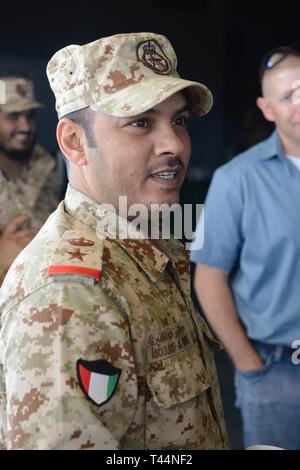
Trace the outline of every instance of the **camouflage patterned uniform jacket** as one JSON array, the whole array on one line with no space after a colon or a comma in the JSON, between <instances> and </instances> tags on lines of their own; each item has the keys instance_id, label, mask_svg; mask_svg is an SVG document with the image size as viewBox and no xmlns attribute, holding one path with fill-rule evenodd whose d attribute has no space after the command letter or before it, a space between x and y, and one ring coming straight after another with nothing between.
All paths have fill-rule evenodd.
<instances>
[{"instance_id":1,"label":"camouflage patterned uniform jacket","mask_svg":"<svg viewBox=\"0 0 300 470\"><path fill-rule=\"evenodd\" d=\"M37 236L15 260L2 286L0 297L0 437L2 449L222 449L228 447L217 380L211 348L214 340L205 323L194 311L189 292L189 265L187 255L180 243L174 240L168 241L101 239L101 228L110 215L103 207L69 186L65 200L51 216Z\"/></svg>"},{"instance_id":2,"label":"camouflage patterned uniform jacket","mask_svg":"<svg viewBox=\"0 0 300 470\"><path fill-rule=\"evenodd\" d=\"M29 164L28 176L26 182L19 179L8 179L0 169L0 233L10 220L24 211L31 211L33 215L31 222L31 226L38 229L43 225L47 218L57 207L59 200L59 188L58 179L55 169L55 160L41 146L36 145L33 151L33 155ZM0 286L2 283L6 271L0 267Z\"/></svg>"}]
</instances>

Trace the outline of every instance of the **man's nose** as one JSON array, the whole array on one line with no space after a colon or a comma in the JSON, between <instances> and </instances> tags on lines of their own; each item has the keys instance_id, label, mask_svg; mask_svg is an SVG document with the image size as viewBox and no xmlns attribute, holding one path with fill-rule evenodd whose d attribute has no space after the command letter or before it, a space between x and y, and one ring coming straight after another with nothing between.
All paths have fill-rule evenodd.
<instances>
[{"instance_id":1,"label":"man's nose","mask_svg":"<svg viewBox=\"0 0 300 470\"><path fill-rule=\"evenodd\" d=\"M178 130L172 126L163 126L158 133L155 148L156 153L158 156L162 155L166 156L167 155L172 156L172 155L176 156L180 156L184 152L185 148L184 142L182 138L182 131Z\"/></svg>"},{"instance_id":2,"label":"man's nose","mask_svg":"<svg viewBox=\"0 0 300 470\"><path fill-rule=\"evenodd\" d=\"M31 121L27 116L22 115L18 117L17 127L18 131L29 132L32 130L32 126Z\"/></svg>"}]
</instances>

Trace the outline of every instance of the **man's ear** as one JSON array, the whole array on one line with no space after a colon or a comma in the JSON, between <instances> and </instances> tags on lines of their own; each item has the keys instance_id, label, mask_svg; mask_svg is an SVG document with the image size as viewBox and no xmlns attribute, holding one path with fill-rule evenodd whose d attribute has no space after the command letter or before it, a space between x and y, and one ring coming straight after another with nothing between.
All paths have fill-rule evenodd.
<instances>
[{"instance_id":1,"label":"man's ear","mask_svg":"<svg viewBox=\"0 0 300 470\"><path fill-rule=\"evenodd\" d=\"M68 160L74 164L78 166L83 166L87 164L87 161L83 143L84 143L84 130L80 126L69 119L63 117L59 122L57 126L57 130L56 134L58 143L61 150Z\"/></svg>"},{"instance_id":2,"label":"man's ear","mask_svg":"<svg viewBox=\"0 0 300 470\"><path fill-rule=\"evenodd\" d=\"M260 109L264 116L267 121L274 122L275 120L273 114L272 109L266 98L260 97L258 97L256 103L258 108Z\"/></svg>"}]
</instances>

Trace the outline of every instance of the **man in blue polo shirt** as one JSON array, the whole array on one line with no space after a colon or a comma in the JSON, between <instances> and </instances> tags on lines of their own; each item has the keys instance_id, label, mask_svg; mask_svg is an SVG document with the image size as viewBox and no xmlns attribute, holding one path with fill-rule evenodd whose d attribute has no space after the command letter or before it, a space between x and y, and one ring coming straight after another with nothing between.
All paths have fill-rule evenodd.
<instances>
[{"instance_id":1,"label":"man in blue polo shirt","mask_svg":"<svg viewBox=\"0 0 300 470\"><path fill-rule=\"evenodd\" d=\"M205 315L225 346L236 368L236 386L237 404L241 409L243 420L245 445L268 444L290 449L300 449L300 366L295 363L295 341L300 339L300 105L299 95L300 75L300 48L287 46L271 51L265 58L261 67L262 97L258 98L257 104L268 121L274 122L276 129L270 138L238 156L215 172L205 204L203 249L192 251L192 261L196 263L195 288Z\"/></svg>"}]
</instances>

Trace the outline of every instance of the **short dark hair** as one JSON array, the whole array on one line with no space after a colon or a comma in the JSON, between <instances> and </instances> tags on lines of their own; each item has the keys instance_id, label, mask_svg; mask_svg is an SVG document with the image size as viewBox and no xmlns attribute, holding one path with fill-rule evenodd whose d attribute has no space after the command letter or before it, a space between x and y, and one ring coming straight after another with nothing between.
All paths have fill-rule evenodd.
<instances>
[{"instance_id":1,"label":"short dark hair","mask_svg":"<svg viewBox=\"0 0 300 470\"><path fill-rule=\"evenodd\" d=\"M95 116L95 112L94 112L88 107L87 107L71 112L63 116L64 117L79 125L84 129L87 140L89 147L97 147L95 140L93 130L93 124Z\"/></svg>"}]
</instances>

